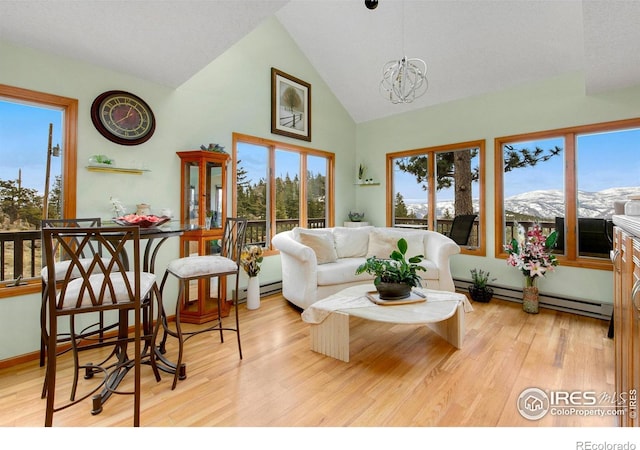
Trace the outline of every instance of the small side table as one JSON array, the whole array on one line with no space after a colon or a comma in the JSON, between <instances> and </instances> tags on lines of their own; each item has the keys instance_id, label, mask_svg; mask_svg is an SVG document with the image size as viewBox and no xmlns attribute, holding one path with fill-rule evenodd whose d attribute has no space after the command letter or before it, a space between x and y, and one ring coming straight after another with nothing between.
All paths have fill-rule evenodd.
<instances>
[{"instance_id":1,"label":"small side table","mask_svg":"<svg viewBox=\"0 0 640 450\"><path fill-rule=\"evenodd\" d=\"M353 228L355 228L367 226L369 225L369 222L362 222L345 221L344 223L344 227Z\"/></svg>"}]
</instances>

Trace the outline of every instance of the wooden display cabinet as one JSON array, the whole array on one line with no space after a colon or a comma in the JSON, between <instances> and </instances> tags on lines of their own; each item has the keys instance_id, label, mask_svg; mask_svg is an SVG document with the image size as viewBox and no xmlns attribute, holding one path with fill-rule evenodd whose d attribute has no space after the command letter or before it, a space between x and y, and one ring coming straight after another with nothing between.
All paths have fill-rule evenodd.
<instances>
[{"instance_id":1,"label":"wooden display cabinet","mask_svg":"<svg viewBox=\"0 0 640 450\"><path fill-rule=\"evenodd\" d=\"M193 229L185 232L181 237L180 256L210 255L219 253L224 221L226 217L227 177L227 166L230 156L225 153L197 150L176 152L181 160L181 203L180 216L183 223L192 225ZM182 322L201 324L218 318L217 297L221 298L221 317L229 315L230 306L226 300L226 284L225 279L214 278L189 281L189 288L179 305Z\"/></svg>"}]
</instances>

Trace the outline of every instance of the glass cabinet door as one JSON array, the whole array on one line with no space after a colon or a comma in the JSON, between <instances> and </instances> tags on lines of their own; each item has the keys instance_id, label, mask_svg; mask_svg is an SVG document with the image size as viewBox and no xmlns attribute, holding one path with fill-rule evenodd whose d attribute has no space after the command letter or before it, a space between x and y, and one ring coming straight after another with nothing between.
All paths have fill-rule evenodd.
<instances>
[{"instance_id":1,"label":"glass cabinet door","mask_svg":"<svg viewBox=\"0 0 640 450\"><path fill-rule=\"evenodd\" d=\"M224 186L223 166L222 162L206 160L183 161L183 177L184 181L183 192L183 203L185 207L183 213L182 222L209 230L222 228L223 218L223 204Z\"/></svg>"},{"instance_id":2,"label":"glass cabinet door","mask_svg":"<svg viewBox=\"0 0 640 450\"><path fill-rule=\"evenodd\" d=\"M185 209L186 216L182 218L182 221L191 225L199 226L199 201L200 197L199 186L199 173L200 165L197 161L183 163L184 177L186 181L186 185L183 189L183 194L185 197L183 201L185 205L189 205Z\"/></svg>"},{"instance_id":3,"label":"glass cabinet door","mask_svg":"<svg viewBox=\"0 0 640 450\"><path fill-rule=\"evenodd\" d=\"M209 229L218 228L222 228L222 196L223 192L222 181L222 167L220 163L207 161L206 164L206 199L205 212L206 216L205 227L208 225Z\"/></svg>"}]
</instances>

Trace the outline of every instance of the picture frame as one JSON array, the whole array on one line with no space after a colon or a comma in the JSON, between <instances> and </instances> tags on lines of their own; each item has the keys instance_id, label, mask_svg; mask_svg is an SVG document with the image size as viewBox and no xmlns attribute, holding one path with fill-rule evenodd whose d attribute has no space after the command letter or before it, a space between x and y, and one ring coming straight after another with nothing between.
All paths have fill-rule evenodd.
<instances>
[{"instance_id":1,"label":"picture frame","mask_svg":"<svg viewBox=\"0 0 640 450\"><path fill-rule=\"evenodd\" d=\"M273 133L307 141L311 141L311 85L278 69L271 67L271 132Z\"/></svg>"}]
</instances>

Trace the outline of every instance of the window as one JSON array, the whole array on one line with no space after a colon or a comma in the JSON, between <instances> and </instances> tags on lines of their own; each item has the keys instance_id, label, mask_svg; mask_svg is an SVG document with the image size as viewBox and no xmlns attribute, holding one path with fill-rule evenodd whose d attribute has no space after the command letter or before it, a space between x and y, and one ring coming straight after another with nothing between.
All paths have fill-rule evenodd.
<instances>
[{"instance_id":1,"label":"window","mask_svg":"<svg viewBox=\"0 0 640 450\"><path fill-rule=\"evenodd\" d=\"M496 255L507 257L502 245L511 241L516 221L527 228L538 222L546 235L557 229L558 240L554 251L564 265L604 269L611 269L609 254L611 246L611 217L614 211L614 201L627 199L629 195L640 194L639 161L637 156L640 149L640 118L579 127L498 138L495 142L496 156L496 207L497 211L496 244Z\"/></svg>"},{"instance_id":2,"label":"window","mask_svg":"<svg viewBox=\"0 0 640 450\"><path fill-rule=\"evenodd\" d=\"M0 241L3 261L2 274L0 281L0 297L21 295L39 290L41 261L39 223L45 214L49 217L75 217L76 197L76 137L78 104L77 100L4 85L0 85L0 113L2 117L0 129L0 158L4 161L0 175L0 187L3 191L1 210L5 224L0 231ZM37 132L30 128L34 122L38 124L38 141L34 144L27 140ZM49 146L49 123L53 123L51 142ZM4 195L12 190L14 195ZM43 202L46 195L48 202Z\"/></svg>"},{"instance_id":3,"label":"window","mask_svg":"<svg viewBox=\"0 0 640 450\"><path fill-rule=\"evenodd\" d=\"M484 228L484 158L485 146L483 140L449 145L405 151L387 154L387 173L391 180L387 188L387 201L388 207L387 220L388 226L430 229L449 235L455 217L463 215L477 215L466 243L461 245L463 252L475 254L485 254L485 244L482 236Z\"/></svg>"},{"instance_id":4,"label":"window","mask_svg":"<svg viewBox=\"0 0 640 450\"><path fill-rule=\"evenodd\" d=\"M246 237L247 244L255 244L270 248L271 239L276 233L297 227L318 228L332 226L334 221L333 179L334 163L334 154L327 152L234 133L233 138L233 171L236 175L233 179L233 214L239 217L245 217L249 220Z\"/></svg>"}]
</instances>

